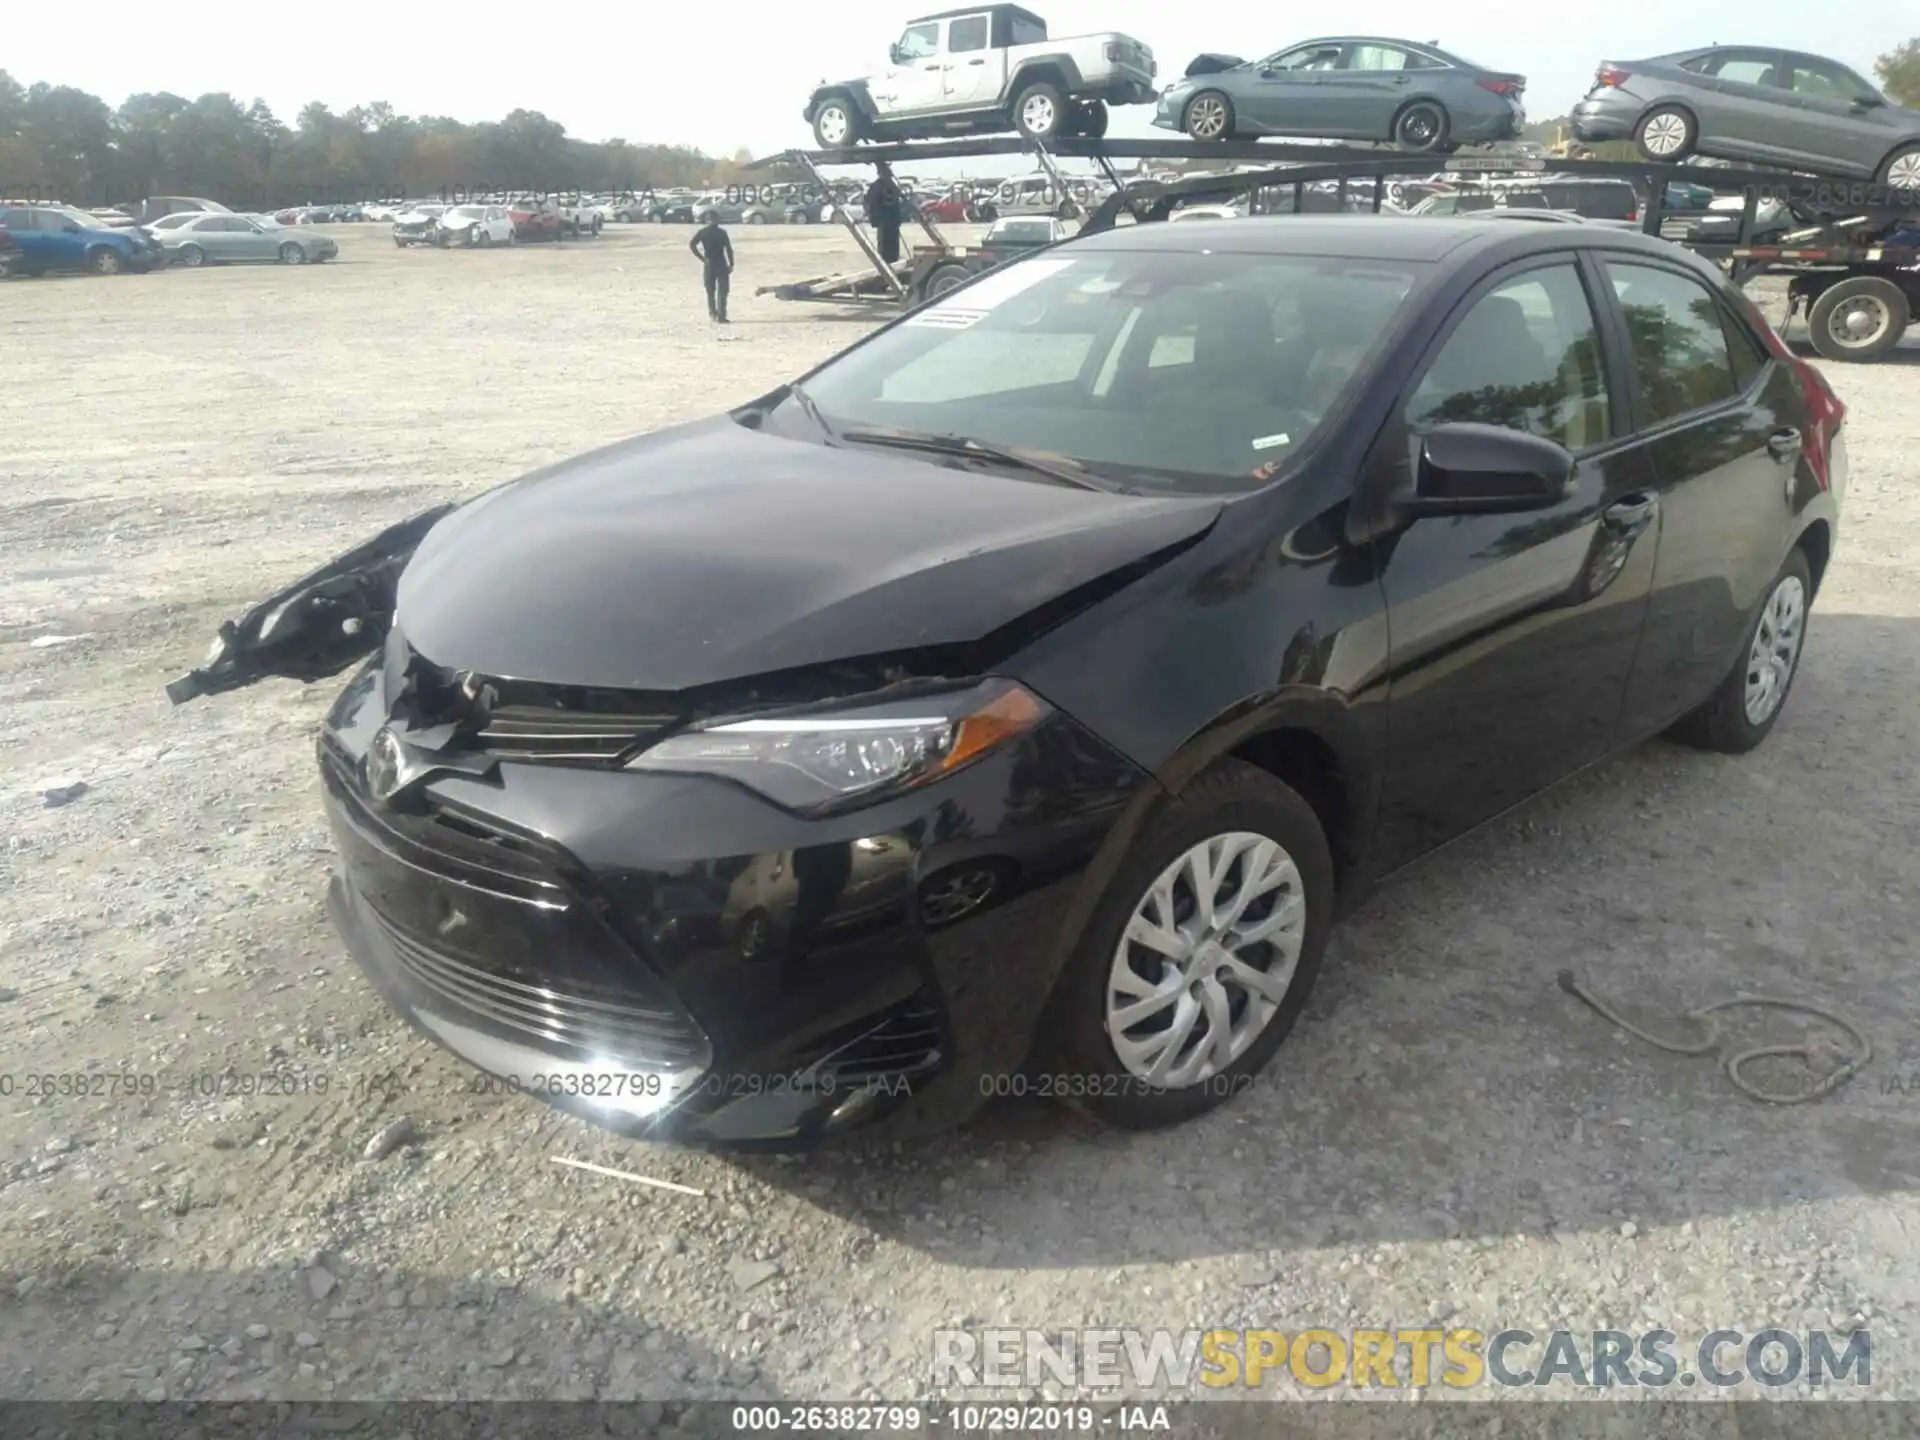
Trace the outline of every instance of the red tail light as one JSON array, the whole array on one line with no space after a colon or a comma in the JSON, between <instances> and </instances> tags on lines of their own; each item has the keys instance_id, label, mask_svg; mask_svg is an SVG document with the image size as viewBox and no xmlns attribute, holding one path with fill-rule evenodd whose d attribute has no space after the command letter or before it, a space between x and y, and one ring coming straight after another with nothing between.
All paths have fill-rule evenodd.
<instances>
[{"instance_id":1,"label":"red tail light","mask_svg":"<svg viewBox=\"0 0 1920 1440\"><path fill-rule=\"evenodd\" d=\"M1513 81L1504 79L1481 78L1476 81L1479 87L1498 95L1504 96L1516 94L1524 87L1524 82L1517 84Z\"/></svg>"},{"instance_id":2,"label":"red tail light","mask_svg":"<svg viewBox=\"0 0 1920 1440\"><path fill-rule=\"evenodd\" d=\"M1615 65L1604 65L1597 70L1594 83L1596 87L1617 88L1624 85L1631 77L1630 72Z\"/></svg>"},{"instance_id":3,"label":"red tail light","mask_svg":"<svg viewBox=\"0 0 1920 1440\"><path fill-rule=\"evenodd\" d=\"M1808 408L1804 453L1816 481L1822 490L1829 490L1832 442L1846 419L1847 409L1818 369L1797 357L1791 359L1802 385Z\"/></svg>"}]
</instances>

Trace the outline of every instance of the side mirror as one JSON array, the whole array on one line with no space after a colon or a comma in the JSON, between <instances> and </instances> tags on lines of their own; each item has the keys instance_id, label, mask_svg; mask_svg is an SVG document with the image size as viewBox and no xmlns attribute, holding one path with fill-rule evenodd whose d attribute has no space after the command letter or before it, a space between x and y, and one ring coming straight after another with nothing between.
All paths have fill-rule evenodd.
<instances>
[{"instance_id":1,"label":"side mirror","mask_svg":"<svg viewBox=\"0 0 1920 1440\"><path fill-rule=\"evenodd\" d=\"M1555 442L1505 427L1463 422L1442 425L1423 436L1416 468L1415 492L1406 509L1416 515L1498 513L1547 508L1567 498L1574 484L1575 462L1570 452Z\"/></svg>"},{"instance_id":2,"label":"side mirror","mask_svg":"<svg viewBox=\"0 0 1920 1440\"><path fill-rule=\"evenodd\" d=\"M1854 108L1862 110L1869 110L1885 106L1887 102L1883 97L1877 94L1859 94L1852 101Z\"/></svg>"},{"instance_id":3,"label":"side mirror","mask_svg":"<svg viewBox=\"0 0 1920 1440\"><path fill-rule=\"evenodd\" d=\"M1267 79L1276 78L1279 72L1274 67L1268 66L1263 66L1258 69L1257 73L1260 78Z\"/></svg>"},{"instance_id":4,"label":"side mirror","mask_svg":"<svg viewBox=\"0 0 1920 1440\"><path fill-rule=\"evenodd\" d=\"M902 46L898 42L889 47L889 58L891 63L895 65L902 65L906 63L906 57Z\"/></svg>"}]
</instances>

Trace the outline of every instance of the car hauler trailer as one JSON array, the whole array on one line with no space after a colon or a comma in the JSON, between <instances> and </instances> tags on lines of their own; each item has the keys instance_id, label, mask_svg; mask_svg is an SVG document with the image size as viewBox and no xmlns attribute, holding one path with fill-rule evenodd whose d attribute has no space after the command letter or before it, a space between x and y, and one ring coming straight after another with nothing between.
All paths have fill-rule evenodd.
<instances>
[{"instance_id":1,"label":"car hauler trailer","mask_svg":"<svg viewBox=\"0 0 1920 1440\"><path fill-rule=\"evenodd\" d=\"M1639 227L1720 263L1739 284L1765 274L1788 279L1788 317L1805 312L1813 349L1825 359L1867 362L1888 353L1920 315L1920 194L1841 177L1779 170L1493 154L1437 158L1376 149L1244 141L1057 139L1048 145L1011 136L985 139L884 144L820 152L790 151L755 163L800 167L827 193L818 167L1031 154L1067 196L1071 189L1055 160L1087 158L1100 165L1113 191L1084 218L1080 234L1123 224L1163 221L1183 205L1252 199L1257 209L1295 213L1311 208L1309 198L1331 187L1334 208L1383 210L1390 180L1442 172L1455 184L1494 176L1619 178L1632 182L1643 198ZM760 288L780 299L913 306L937 297L1001 259L951 244L932 221L915 212L930 241L888 268L858 223L836 204L834 211L869 260L868 270ZM1699 234L1698 215L1668 211L1669 185L1699 186L1743 202L1732 233ZM1128 181L1114 169L1115 160L1214 161L1243 167L1164 181ZM1783 203L1789 219L1757 234L1759 208L1766 200Z\"/></svg>"}]
</instances>

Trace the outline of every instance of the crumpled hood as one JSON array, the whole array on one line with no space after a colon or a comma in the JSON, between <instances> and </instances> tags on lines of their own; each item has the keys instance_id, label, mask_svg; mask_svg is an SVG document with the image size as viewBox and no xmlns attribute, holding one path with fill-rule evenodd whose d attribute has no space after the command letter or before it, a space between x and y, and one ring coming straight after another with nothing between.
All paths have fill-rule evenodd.
<instances>
[{"instance_id":1,"label":"crumpled hood","mask_svg":"<svg viewBox=\"0 0 1920 1440\"><path fill-rule=\"evenodd\" d=\"M515 481L455 511L429 532L400 579L395 619L412 648L435 664L497 678L565 685L671 691L814 664L975 641L1077 587L1206 531L1222 507L1218 499L1115 496L866 448L835 448L760 434L723 417L630 440Z\"/></svg>"}]
</instances>

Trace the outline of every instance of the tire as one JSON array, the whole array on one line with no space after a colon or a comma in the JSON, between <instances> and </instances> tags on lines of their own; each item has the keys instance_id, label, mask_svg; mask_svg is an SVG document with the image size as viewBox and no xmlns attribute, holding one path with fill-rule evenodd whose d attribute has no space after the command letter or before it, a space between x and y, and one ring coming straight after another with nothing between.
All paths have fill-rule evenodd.
<instances>
[{"instance_id":1,"label":"tire","mask_svg":"<svg viewBox=\"0 0 1920 1440\"><path fill-rule=\"evenodd\" d=\"M1821 357L1837 361L1863 362L1876 360L1895 349L1912 320L1911 304L1905 292L1891 281L1878 276L1855 276L1828 287L1812 302L1807 318L1810 343Z\"/></svg>"},{"instance_id":2,"label":"tire","mask_svg":"<svg viewBox=\"0 0 1920 1440\"><path fill-rule=\"evenodd\" d=\"M753 225L760 225L765 223L765 218L763 214L756 212L746 217L746 223Z\"/></svg>"},{"instance_id":3,"label":"tire","mask_svg":"<svg viewBox=\"0 0 1920 1440\"><path fill-rule=\"evenodd\" d=\"M1435 101L1419 100L1404 107L1394 118L1391 134L1394 143L1403 151L1416 154L1429 154L1443 152L1449 144L1450 118L1444 106Z\"/></svg>"},{"instance_id":4,"label":"tire","mask_svg":"<svg viewBox=\"0 0 1920 1440\"><path fill-rule=\"evenodd\" d=\"M1069 198L1062 200L1055 208L1054 217L1063 220L1069 220L1077 217L1083 213L1079 203Z\"/></svg>"},{"instance_id":5,"label":"tire","mask_svg":"<svg viewBox=\"0 0 1920 1440\"><path fill-rule=\"evenodd\" d=\"M203 249L197 245L189 244L181 247L175 257L178 264L190 268L196 268L202 266L206 261L206 255Z\"/></svg>"},{"instance_id":6,"label":"tire","mask_svg":"<svg viewBox=\"0 0 1920 1440\"><path fill-rule=\"evenodd\" d=\"M1668 730L1669 739L1698 748L1728 754L1746 754L1765 740L1780 716L1804 652L1806 630L1813 590L1807 555L1795 548L1767 590L1743 634L1740 656L1710 698ZM1793 613L1791 654L1787 655L1783 672L1775 665L1770 686L1757 679L1762 652L1777 660L1780 653L1779 635L1787 628L1783 621L1783 613ZM1764 692L1764 708L1750 709L1748 701Z\"/></svg>"},{"instance_id":7,"label":"tire","mask_svg":"<svg viewBox=\"0 0 1920 1440\"><path fill-rule=\"evenodd\" d=\"M395 237L394 242L397 248L403 249L407 248L407 242L401 238Z\"/></svg>"},{"instance_id":8,"label":"tire","mask_svg":"<svg viewBox=\"0 0 1920 1440\"><path fill-rule=\"evenodd\" d=\"M1072 1102L1112 1126L1129 1129L1153 1128L1198 1117L1244 1089L1277 1051L1304 1007L1321 962L1332 920L1335 877L1327 840L1312 809L1297 793L1262 770L1230 758L1216 763L1146 821L1100 899L1049 1004L1046 1024L1048 1072L1088 1078L1071 1086ZM1240 1052L1225 1065L1201 1070L1177 1087L1146 1078L1122 1059L1109 1028L1110 1006L1179 978L1175 963L1127 934L1138 913L1144 922L1192 929L1192 874L1181 869L1186 858L1205 845L1228 863L1212 898L1232 900L1256 861L1278 882L1254 897L1255 925L1286 912L1282 947L1258 941L1180 962L1207 966L1202 977L1161 989L1162 1008L1116 1025L1125 1039L1152 1042L1152 1026L1170 1000L1176 1015L1187 1009L1189 1030L1200 1022L1188 1009L1203 983L1240 1009L1232 1016L1236 1029L1255 1007L1253 990L1225 982L1225 967L1237 958L1243 972L1259 974L1292 961L1288 976L1265 999L1273 1008L1236 1043ZM1173 900L1173 915L1162 914L1152 897L1157 888ZM1261 842L1277 847L1277 852L1255 853ZM1183 888L1190 903L1183 912L1178 904ZM1191 1034L1172 1048L1184 1051Z\"/></svg>"},{"instance_id":9,"label":"tire","mask_svg":"<svg viewBox=\"0 0 1920 1440\"><path fill-rule=\"evenodd\" d=\"M1633 142L1643 158L1658 163L1667 164L1678 163L1692 154L1699 138L1697 121L1690 111L1675 105L1661 105L1649 110L1637 123L1633 132Z\"/></svg>"},{"instance_id":10,"label":"tire","mask_svg":"<svg viewBox=\"0 0 1920 1440\"><path fill-rule=\"evenodd\" d=\"M510 227L506 239L504 243L509 247L513 247L517 245L518 241L518 231Z\"/></svg>"},{"instance_id":11,"label":"tire","mask_svg":"<svg viewBox=\"0 0 1920 1440\"><path fill-rule=\"evenodd\" d=\"M1104 101L1095 100L1080 107L1076 128L1078 133L1089 138L1103 138L1107 133L1110 115L1108 108Z\"/></svg>"},{"instance_id":12,"label":"tire","mask_svg":"<svg viewBox=\"0 0 1920 1440\"><path fill-rule=\"evenodd\" d=\"M113 275L121 273L124 268L124 263L118 251L102 245L90 252L87 257L88 266L94 273L104 275Z\"/></svg>"},{"instance_id":13,"label":"tire","mask_svg":"<svg viewBox=\"0 0 1920 1440\"><path fill-rule=\"evenodd\" d=\"M920 285L921 304L936 299L972 278L972 272L967 266L957 263L945 263L937 266L926 275Z\"/></svg>"},{"instance_id":14,"label":"tire","mask_svg":"<svg viewBox=\"0 0 1920 1440\"><path fill-rule=\"evenodd\" d=\"M491 238L488 232L482 230L477 232L474 243L479 248L490 248L491 244Z\"/></svg>"},{"instance_id":15,"label":"tire","mask_svg":"<svg viewBox=\"0 0 1920 1440\"><path fill-rule=\"evenodd\" d=\"M1069 114L1068 103L1060 86L1047 81L1038 81L1023 86L1015 96L1010 112L1014 128L1022 135L1030 139L1047 140L1064 134Z\"/></svg>"},{"instance_id":16,"label":"tire","mask_svg":"<svg viewBox=\"0 0 1920 1440\"><path fill-rule=\"evenodd\" d=\"M1204 142L1232 140L1235 134L1235 113L1231 98L1217 90L1202 90L1189 100L1182 117L1182 128L1190 138Z\"/></svg>"},{"instance_id":17,"label":"tire","mask_svg":"<svg viewBox=\"0 0 1920 1440\"><path fill-rule=\"evenodd\" d=\"M282 245L279 250L279 259L281 263L291 265L300 265L306 263L306 256L304 250L298 243L289 241Z\"/></svg>"},{"instance_id":18,"label":"tire","mask_svg":"<svg viewBox=\"0 0 1920 1440\"><path fill-rule=\"evenodd\" d=\"M849 148L863 139L860 113L850 99L837 95L823 102L816 111L812 123L815 139L820 148L829 150Z\"/></svg>"},{"instance_id":19,"label":"tire","mask_svg":"<svg viewBox=\"0 0 1920 1440\"><path fill-rule=\"evenodd\" d=\"M1876 173L1877 182L1881 185L1905 191L1916 197L1920 197L1920 144L1908 144L1896 148L1887 158Z\"/></svg>"}]
</instances>

